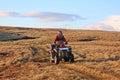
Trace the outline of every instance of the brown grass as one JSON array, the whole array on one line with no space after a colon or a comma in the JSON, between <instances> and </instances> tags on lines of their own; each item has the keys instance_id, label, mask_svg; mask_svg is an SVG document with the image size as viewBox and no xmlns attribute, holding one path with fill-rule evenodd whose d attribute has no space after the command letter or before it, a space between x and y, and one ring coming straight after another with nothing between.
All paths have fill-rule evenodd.
<instances>
[{"instance_id":1,"label":"brown grass","mask_svg":"<svg viewBox=\"0 0 120 80\"><path fill-rule=\"evenodd\" d=\"M117 78L111 74L102 73L102 72L96 69L90 69L87 67L79 65L71 64L66 64L64 65L60 65L64 68L67 68L71 70L75 70L76 71L84 74L92 77L98 80L119 80L119 78Z\"/></svg>"},{"instance_id":2,"label":"brown grass","mask_svg":"<svg viewBox=\"0 0 120 80\"><path fill-rule=\"evenodd\" d=\"M71 64L62 62L58 65L50 64L49 61L49 55L50 45L53 41L53 39L59 29L42 29L26 28L22 28L0 27L0 32L3 32L8 34L10 33L22 36L29 37L34 37L35 39L27 39L16 40L0 41L0 80L51 80L119 80L120 78L120 32L99 31L79 30L62 30L68 41L70 47L71 45L73 52L73 53L75 57L75 63ZM4 38L6 38L5 35Z\"/></svg>"}]
</instances>

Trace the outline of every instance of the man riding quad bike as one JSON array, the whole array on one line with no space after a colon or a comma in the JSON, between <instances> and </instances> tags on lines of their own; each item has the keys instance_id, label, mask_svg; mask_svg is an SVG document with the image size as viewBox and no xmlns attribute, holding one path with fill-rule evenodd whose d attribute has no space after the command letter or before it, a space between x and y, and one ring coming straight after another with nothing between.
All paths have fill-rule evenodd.
<instances>
[{"instance_id":1,"label":"man riding quad bike","mask_svg":"<svg viewBox=\"0 0 120 80\"><path fill-rule=\"evenodd\" d=\"M66 46L64 45L68 43L67 42L62 32L63 31L58 31L58 34L56 36L54 40L54 44L51 45L50 59L50 62L53 62L57 64L60 63L58 62L64 60L65 62L70 61L70 62L74 62L74 54L73 56L71 47Z\"/></svg>"}]
</instances>

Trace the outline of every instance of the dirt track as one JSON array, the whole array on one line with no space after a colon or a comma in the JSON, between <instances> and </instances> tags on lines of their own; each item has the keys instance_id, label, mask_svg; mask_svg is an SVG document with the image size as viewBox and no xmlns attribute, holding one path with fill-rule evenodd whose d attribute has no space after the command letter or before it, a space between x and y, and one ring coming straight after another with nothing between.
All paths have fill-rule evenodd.
<instances>
[{"instance_id":1,"label":"dirt track","mask_svg":"<svg viewBox=\"0 0 120 80\"><path fill-rule=\"evenodd\" d=\"M108 74L102 73L99 71L87 68L87 67L82 66L77 63L62 63L58 64L58 65L46 62L40 62L42 63L38 62L36 63L34 62L27 62L29 63L14 65L9 66L3 69L5 70L2 70L1 68L0 73L0 79L3 80L29 80L27 79L34 80L69 80L67 79L72 80L118 80L120 79L112 75ZM96 74L98 75L95 75Z\"/></svg>"},{"instance_id":2,"label":"dirt track","mask_svg":"<svg viewBox=\"0 0 120 80\"><path fill-rule=\"evenodd\" d=\"M95 76L91 76L87 74L87 75L82 73L78 70L74 69L70 69L69 67L65 66L67 64L63 63L58 65L47 63L36 63L31 62L27 63L23 65L10 66L6 69L0 72L1 74L0 79L3 80L9 79L10 80L28 80L30 77L30 80L66 80L70 79L68 80L74 80L72 79L76 80L80 79L83 80L81 79L86 80L95 80L97 79L93 77ZM23 76L25 77L22 77Z\"/></svg>"}]
</instances>

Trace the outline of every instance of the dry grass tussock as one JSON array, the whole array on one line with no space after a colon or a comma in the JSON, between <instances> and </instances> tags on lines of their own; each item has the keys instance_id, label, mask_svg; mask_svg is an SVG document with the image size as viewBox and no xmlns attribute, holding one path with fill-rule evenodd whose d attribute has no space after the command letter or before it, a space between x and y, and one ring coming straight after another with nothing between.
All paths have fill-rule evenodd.
<instances>
[{"instance_id":1,"label":"dry grass tussock","mask_svg":"<svg viewBox=\"0 0 120 80\"><path fill-rule=\"evenodd\" d=\"M0 80L30 80L28 79L35 80L119 80L120 78L120 32L115 32L99 31L79 30L68 30L62 29L63 32L68 41L68 45L72 47L72 50L75 57L75 63L70 64L62 62L58 65L52 64L49 63L49 55L50 45L53 41L53 39L59 29L40 29L26 28L22 28L16 27L18 28L4 27L0 27ZM5 40L2 39L4 38Z\"/></svg>"}]
</instances>

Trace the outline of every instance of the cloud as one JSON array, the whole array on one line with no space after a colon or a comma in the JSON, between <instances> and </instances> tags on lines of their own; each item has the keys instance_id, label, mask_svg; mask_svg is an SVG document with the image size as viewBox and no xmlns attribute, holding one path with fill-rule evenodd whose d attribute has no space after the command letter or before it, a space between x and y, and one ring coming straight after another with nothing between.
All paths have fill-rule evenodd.
<instances>
[{"instance_id":1,"label":"cloud","mask_svg":"<svg viewBox=\"0 0 120 80\"><path fill-rule=\"evenodd\" d=\"M34 12L36 11L32 12L29 12L20 14L16 12L6 11L0 11L0 17L18 17L27 18L25 17L34 18L38 18L40 22L46 23L47 22L54 22L67 21L71 21L80 20L85 19L80 16L75 14L67 14L63 13L51 12Z\"/></svg>"},{"instance_id":2,"label":"cloud","mask_svg":"<svg viewBox=\"0 0 120 80\"><path fill-rule=\"evenodd\" d=\"M18 16L18 13L14 12L6 11L0 11L0 17L13 17Z\"/></svg>"},{"instance_id":3,"label":"cloud","mask_svg":"<svg viewBox=\"0 0 120 80\"><path fill-rule=\"evenodd\" d=\"M85 26L85 29L94 30L104 30L111 31L115 31L115 30L112 26L104 24L105 23L99 23L95 24L92 24Z\"/></svg>"},{"instance_id":4,"label":"cloud","mask_svg":"<svg viewBox=\"0 0 120 80\"><path fill-rule=\"evenodd\" d=\"M84 19L78 15L72 14L56 13L54 12L30 12L28 13L23 14L24 17L33 17L40 18L40 22L53 22L66 21L72 21Z\"/></svg>"},{"instance_id":5,"label":"cloud","mask_svg":"<svg viewBox=\"0 0 120 80\"><path fill-rule=\"evenodd\" d=\"M120 31L120 16L111 16L109 17L105 20L100 23L92 24L85 26L85 29L96 30L101 30L114 31Z\"/></svg>"},{"instance_id":6,"label":"cloud","mask_svg":"<svg viewBox=\"0 0 120 80\"><path fill-rule=\"evenodd\" d=\"M116 31L120 31L120 16L110 16L112 17L108 17L107 20L103 21L105 22L102 22L113 27Z\"/></svg>"}]
</instances>

